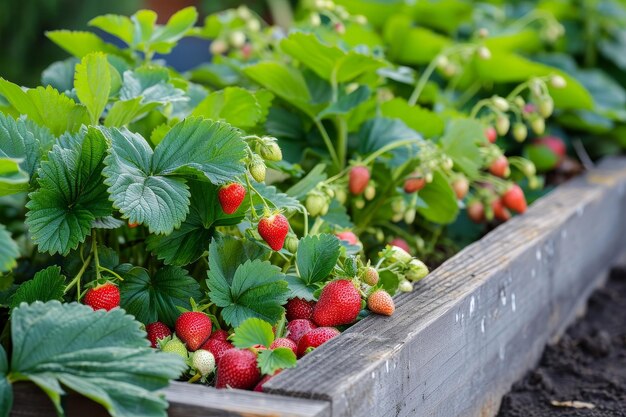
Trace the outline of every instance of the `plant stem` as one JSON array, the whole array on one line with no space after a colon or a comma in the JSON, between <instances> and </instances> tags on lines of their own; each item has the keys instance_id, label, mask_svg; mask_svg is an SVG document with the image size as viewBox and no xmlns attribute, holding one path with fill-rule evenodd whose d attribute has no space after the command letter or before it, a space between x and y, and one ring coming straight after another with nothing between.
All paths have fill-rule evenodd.
<instances>
[{"instance_id":1,"label":"plant stem","mask_svg":"<svg viewBox=\"0 0 626 417\"><path fill-rule=\"evenodd\" d=\"M79 282L82 276L86 270L91 261L92 256L91 252L84 262L81 268L77 274L70 283L66 286L64 290L64 294L65 294L75 285ZM77 291L78 294L80 294L80 291Z\"/></svg>"},{"instance_id":2,"label":"plant stem","mask_svg":"<svg viewBox=\"0 0 626 417\"><path fill-rule=\"evenodd\" d=\"M414 89L408 101L409 106L414 106L417 102L430 77L433 73L436 68L439 57L444 54L439 54L431 61L422 74L418 80Z\"/></svg>"},{"instance_id":3,"label":"plant stem","mask_svg":"<svg viewBox=\"0 0 626 417\"><path fill-rule=\"evenodd\" d=\"M363 160L363 164L367 165L375 160L379 156L387 152L400 147L407 146L413 144L419 144L418 140L412 139L402 140L393 142L380 148L376 151Z\"/></svg>"},{"instance_id":4,"label":"plant stem","mask_svg":"<svg viewBox=\"0 0 626 417\"><path fill-rule=\"evenodd\" d=\"M275 24L286 29L291 27L293 22L293 13L290 4L288 0L268 0L268 5Z\"/></svg>"},{"instance_id":5,"label":"plant stem","mask_svg":"<svg viewBox=\"0 0 626 417\"><path fill-rule=\"evenodd\" d=\"M342 166L340 162L332 142L326 130L320 120L313 118L314 122L320 133L324 141L333 162L340 172Z\"/></svg>"},{"instance_id":6,"label":"plant stem","mask_svg":"<svg viewBox=\"0 0 626 417\"><path fill-rule=\"evenodd\" d=\"M97 234L96 230L94 230L92 236L92 252L94 257L96 274L96 280L100 280L101 279L100 268L101 270L99 259L97 245Z\"/></svg>"},{"instance_id":7,"label":"plant stem","mask_svg":"<svg viewBox=\"0 0 626 417\"><path fill-rule=\"evenodd\" d=\"M337 146L338 154L338 158L340 165L340 171L346 166L346 162L348 131L347 121L342 117L336 117L336 123L338 135L338 141Z\"/></svg>"}]
</instances>

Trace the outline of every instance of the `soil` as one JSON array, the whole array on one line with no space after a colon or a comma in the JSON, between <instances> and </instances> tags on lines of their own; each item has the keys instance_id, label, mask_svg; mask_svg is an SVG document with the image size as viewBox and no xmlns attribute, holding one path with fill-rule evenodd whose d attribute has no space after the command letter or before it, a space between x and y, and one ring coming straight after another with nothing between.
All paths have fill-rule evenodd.
<instances>
[{"instance_id":1,"label":"soil","mask_svg":"<svg viewBox=\"0 0 626 417\"><path fill-rule=\"evenodd\" d=\"M504 397L498 417L626 417L626 268L614 269L606 286L594 293L590 299L586 316L570 327L558 343L547 347L537 368L529 373L512 387L512 391ZM564 402L582 402L578 406L591 407L595 408L577 408L570 404L558 406L552 404L553 401Z\"/></svg>"}]
</instances>

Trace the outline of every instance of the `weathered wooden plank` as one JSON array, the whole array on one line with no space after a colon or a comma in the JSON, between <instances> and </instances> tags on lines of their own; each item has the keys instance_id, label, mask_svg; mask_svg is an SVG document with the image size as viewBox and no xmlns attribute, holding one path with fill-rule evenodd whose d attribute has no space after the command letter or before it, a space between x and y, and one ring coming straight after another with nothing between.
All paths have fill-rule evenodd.
<instances>
[{"instance_id":1,"label":"weathered wooden plank","mask_svg":"<svg viewBox=\"0 0 626 417\"><path fill-rule=\"evenodd\" d=\"M328 402L285 397L276 395L238 390L217 390L206 386L194 385L187 383L175 382L165 391L166 397L170 404L168 415L172 417L204 417L215 416L224 417L228 416L263 417L330 417L330 407Z\"/></svg>"},{"instance_id":2,"label":"weathered wooden plank","mask_svg":"<svg viewBox=\"0 0 626 417\"><path fill-rule=\"evenodd\" d=\"M608 159L599 168L559 188L533 205L527 213L510 221L450 259L421 282L413 293L398 297L396 312L391 318L373 317L364 320L302 360L296 369L286 371L265 385L273 393L332 401L332 417L354 416L493 416L497 411L500 399L514 381L538 360L545 344L569 323L620 252L626 248L626 159Z\"/></svg>"}]
</instances>

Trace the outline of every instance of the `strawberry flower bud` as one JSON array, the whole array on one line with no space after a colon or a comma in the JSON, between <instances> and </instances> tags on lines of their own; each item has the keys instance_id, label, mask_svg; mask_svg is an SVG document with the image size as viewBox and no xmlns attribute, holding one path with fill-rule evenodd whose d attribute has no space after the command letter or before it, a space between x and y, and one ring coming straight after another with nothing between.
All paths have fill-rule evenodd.
<instances>
[{"instance_id":1,"label":"strawberry flower bud","mask_svg":"<svg viewBox=\"0 0 626 417\"><path fill-rule=\"evenodd\" d=\"M409 263L409 268L405 275L406 275L406 278L412 281L417 281L423 278L428 275L429 271L427 266L421 261L419 259L413 258Z\"/></svg>"},{"instance_id":2,"label":"strawberry flower bud","mask_svg":"<svg viewBox=\"0 0 626 417\"><path fill-rule=\"evenodd\" d=\"M533 132L539 135L543 134L545 131L545 121L543 118L539 117L535 117L531 122L531 128Z\"/></svg>"},{"instance_id":3,"label":"strawberry flower bud","mask_svg":"<svg viewBox=\"0 0 626 417\"><path fill-rule=\"evenodd\" d=\"M505 99L499 96L495 96L492 98L492 102L494 106L494 107L500 111L504 112L508 111L510 107L508 101Z\"/></svg>"},{"instance_id":4,"label":"strawberry flower bud","mask_svg":"<svg viewBox=\"0 0 626 417\"><path fill-rule=\"evenodd\" d=\"M561 76L559 75L555 75L550 78L550 84L553 88L560 89L565 88L567 84L566 80Z\"/></svg>"},{"instance_id":5,"label":"strawberry flower bud","mask_svg":"<svg viewBox=\"0 0 626 417\"><path fill-rule=\"evenodd\" d=\"M412 260L412 256L407 252L403 249L396 246L389 246L390 250L389 260L394 263L397 262L408 265L411 260Z\"/></svg>"},{"instance_id":6,"label":"strawberry flower bud","mask_svg":"<svg viewBox=\"0 0 626 417\"><path fill-rule=\"evenodd\" d=\"M305 203L306 208L310 215L314 217L319 216L324 211L324 206L327 206L328 204L324 195L316 191L312 191L307 197Z\"/></svg>"},{"instance_id":7,"label":"strawberry flower bud","mask_svg":"<svg viewBox=\"0 0 626 417\"><path fill-rule=\"evenodd\" d=\"M413 289L413 284L407 280L405 279L404 279L400 281L399 285L398 290L402 292L411 292Z\"/></svg>"},{"instance_id":8,"label":"strawberry flower bud","mask_svg":"<svg viewBox=\"0 0 626 417\"><path fill-rule=\"evenodd\" d=\"M365 189L364 194L365 199L369 201L373 200L375 197L376 193L376 189L374 185L370 182Z\"/></svg>"},{"instance_id":9,"label":"strawberry flower bud","mask_svg":"<svg viewBox=\"0 0 626 417\"><path fill-rule=\"evenodd\" d=\"M515 123L514 127L513 128L513 135L514 139L518 142L523 142L527 137L528 132L527 129L526 125L522 123Z\"/></svg>"},{"instance_id":10,"label":"strawberry flower bud","mask_svg":"<svg viewBox=\"0 0 626 417\"><path fill-rule=\"evenodd\" d=\"M510 123L509 118L504 115L499 115L496 120L496 124L495 125L498 135L503 136L507 134L509 130L510 126Z\"/></svg>"},{"instance_id":11,"label":"strawberry flower bud","mask_svg":"<svg viewBox=\"0 0 626 417\"><path fill-rule=\"evenodd\" d=\"M543 118L547 118L551 116L553 112L554 108L554 103L551 97L547 96L543 97L539 103L538 110L539 108L539 113Z\"/></svg>"}]
</instances>

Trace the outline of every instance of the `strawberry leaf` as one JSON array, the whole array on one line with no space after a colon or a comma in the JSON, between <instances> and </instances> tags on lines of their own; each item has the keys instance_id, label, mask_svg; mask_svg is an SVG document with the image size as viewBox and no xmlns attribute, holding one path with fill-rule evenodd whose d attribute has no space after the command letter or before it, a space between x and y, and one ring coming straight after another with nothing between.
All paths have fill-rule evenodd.
<instances>
[{"instance_id":1,"label":"strawberry leaf","mask_svg":"<svg viewBox=\"0 0 626 417\"><path fill-rule=\"evenodd\" d=\"M279 370L296 367L297 361L296 356L290 348L280 347L273 350L263 350L258 353L258 365L263 375L272 375Z\"/></svg>"},{"instance_id":2,"label":"strawberry leaf","mask_svg":"<svg viewBox=\"0 0 626 417\"><path fill-rule=\"evenodd\" d=\"M440 142L442 150L451 158L459 169L470 177L475 177L477 174L482 162L480 150L476 139L484 137L484 126L479 122L475 120L466 119L452 120Z\"/></svg>"},{"instance_id":3,"label":"strawberry leaf","mask_svg":"<svg viewBox=\"0 0 626 417\"><path fill-rule=\"evenodd\" d=\"M111 77L110 66L106 57L103 53L98 52L86 55L76 67L75 79L74 86L76 90L76 95L82 103L86 107L91 119L91 124L98 124L99 119L107 103L111 89Z\"/></svg>"},{"instance_id":4,"label":"strawberry leaf","mask_svg":"<svg viewBox=\"0 0 626 417\"><path fill-rule=\"evenodd\" d=\"M458 203L453 190L446 178L440 171L434 171L433 181L429 183L419 192L417 206L417 211L428 220L440 224L447 224L454 221L459 211Z\"/></svg>"},{"instance_id":5,"label":"strawberry leaf","mask_svg":"<svg viewBox=\"0 0 626 417\"><path fill-rule=\"evenodd\" d=\"M7 377L9 370L8 359L5 351L2 345L0 345L0 417L9 417L12 408L13 402L13 396L12 387Z\"/></svg>"},{"instance_id":6,"label":"strawberry leaf","mask_svg":"<svg viewBox=\"0 0 626 417\"><path fill-rule=\"evenodd\" d=\"M59 91L64 92L70 91L74 85L75 67L79 61L73 57L61 61L57 61L51 64L42 72L41 81L43 86L47 86L49 85Z\"/></svg>"},{"instance_id":7,"label":"strawberry leaf","mask_svg":"<svg viewBox=\"0 0 626 417\"><path fill-rule=\"evenodd\" d=\"M44 302L52 300L57 300L61 301L64 294L65 284L65 278L61 273L60 267L56 266L51 266L36 273L34 278L23 283L13 295L11 298L10 308L14 308L23 302L32 303L36 301L40 301Z\"/></svg>"},{"instance_id":8,"label":"strawberry leaf","mask_svg":"<svg viewBox=\"0 0 626 417\"><path fill-rule=\"evenodd\" d=\"M267 259L269 253L268 249L251 241L239 239L229 235L216 235L211 242L209 249L209 264L210 272L220 276L229 286L232 282L237 268L247 260Z\"/></svg>"},{"instance_id":9,"label":"strawberry leaf","mask_svg":"<svg viewBox=\"0 0 626 417\"><path fill-rule=\"evenodd\" d=\"M8 195L17 193L27 191L29 186L29 175L25 172L21 170L20 165L21 160L12 158L0 157L0 196Z\"/></svg>"},{"instance_id":10,"label":"strawberry leaf","mask_svg":"<svg viewBox=\"0 0 626 417\"><path fill-rule=\"evenodd\" d=\"M419 134L410 128L401 120L382 117L376 117L366 121L361 127L358 133L359 141L359 153L366 154L372 153L394 142L410 140L415 142L415 144L405 146L397 148L388 153L393 157L384 159L385 163L390 167L397 167L401 165L417 155L420 149L415 145L423 140Z\"/></svg>"},{"instance_id":11,"label":"strawberry leaf","mask_svg":"<svg viewBox=\"0 0 626 417\"><path fill-rule=\"evenodd\" d=\"M255 260L246 262L238 267L230 284L221 273L211 270L208 273L207 285L209 289L209 297L213 303L222 308L222 316L227 324L237 327L247 319L251 317L258 317L272 324L277 322L285 311L282 306L286 303L289 292L284 276L279 268L266 261Z\"/></svg>"},{"instance_id":12,"label":"strawberry leaf","mask_svg":"<svg viewBox=\"0 0 626 417\"><path fill-rule=\"evenodd\" d=\"M20 160L19 166L28 176L32 177L35 173L40 161L42 153L52 144L54 138L46 128L39 128L32 122L21 118L16 120L6 115L0 113L0 157L6 157Z\"/></svg>"},{"instance_id":13,"label":"strawberry leaf","mask_svg":"<svg viewBox=\"0 0 626 417\"><path fill-rule=\"evenodd\" d=\"M193 111L191 115L200 116L215 120L223 120L235 126L243 129L253 127L263 120L264 109L254 93L239 87L228 87L221 91L213 92L203 99Z\"/></svg>"},{"instance_id":14,"label":"strawberry leaf","mask_svg":"<svg viewBox=\"0 0 626 417\"><path fill-rule=\"evenodd\" d=\"M94 311L89 307L75 303L63 305L56 300L45 303L22 304L13 311L11 325L13 351L10 372L21 380L30 380L46 392L61 416L61 397L65 394L62 385L102 405L111 415L120 417L140 415L166 417L167 402L157 392L168 385L169 380L178 377L186 367L183 360L177 355L160 352L150 348L144 332L137 321L120 309Z\"/></svg>"},{"instance_id":15,"label":"strawberry leaf","mask_svg":"<svg viewBox=\"0 0 626 417\"><path fill-rule=\"evenodd\" d=\"M275 186L266 185L265 183L258 183L253 181L254 189L262 196L265 201L270 203L270 206L290 212L295 212L301 210L302 206L300 202L295 198L278 190ZM263 211L264 203L255 192L253 196L253 202L257 211Z\"/></svg>"},{"instance_id":16,"label":"strawberry leaf","mask_svg":"<svg viewBox=\"0 0 626 417\"><path fill-rule=\"evenodd\" d=\"M124 281L119 284L121 295L121 306L129 313L134 315L136 319L146 324L160 320L172 328L180 314L180 307L191 311L190 298L199 299L201 295L199 284L182 269L177 267L168 267L160 268L153 277L149 276L147 271L142 268L136 267L124 274Z\"/></svg>"},{"instance_id":17,"label":"strawberry leaf","mask_svg":"<svg viewBox=\"0 0 626 417\"><path fill-rule=\"evenodd\" d=\"M0 224L0 273L9 271L17 265L16 259L20 255L18 247L16 243L12 239L10 234L6 229L4 225Z\"/></svg>"},{"instance_id":18,"label":"strawberry leaf","mask_svg":"<svg viewBox=\"0 0 626 417\"><path fill-rule=\"evenodd\" d=\"M120 54L121 52L118 48L111 44L107 43L95 34L91 32L83 31L55 30L46 32L46 36L53 42L66 51L77 58L81 58L90 53L95 52L102 52Z\"/></svg>"},{"instance_id":19,"label":"strawberry leaf","mask_svg":"<svg viewBox=\"0 0 626 417\"><path fill-rule=\"evenodd\" d=\"M300 278L308 285L325 280L335 267L340 254L340 243L338 238L329 234L321 234L319 235L310 235L301 239L298 246L296 263Z\"/></svg>"},{"instance_id":20,"label":"strawberry leaf","mask_svg":"<svg viewBox=\"0 0 626 417\"><path fill-rule=\"evenodd\" d=\"M274 334L271 324L258 318L252 318L247 319L237 326L231 339L234 346L240 349L244 349L252 347L256 345L261 345L269 348L274 340Z\"/></svg>"},{"instance_id":21,"label":"strawberry leaf","mask_svg":"<svg viewBox=\"0 0 626 417\"><path fill-rule=\"evenodd\" d=\"M314 284L308 284L303 281L300 277L290 275L286 275L286 280L290 291L289 298L301 298L310 301L315 300L314 293L318 286Z\"/></svg>"},{"instance_id":22,"label":"strawberry leaf","mask_svg":"<svg viewBox=\"0 0 626 417\"><path fill-rule=\"evenodd\" d=\"M73 135L67 134L63 136L48 155L48 160L41 163L38 180L39 188L30 195L30 200L26 206L29 210L26 221L34 241L42 252L58 253L66 255L89 235L93 222L96 218L109 216L112 210L101 176L106 148L106 140L98 130L91 128Z\"/></svg>"},{"instance_id":23,"label":"strawberry leaf","mask_svg":"<svg viewBox=\"0 0 626 417\"><path fill-rule=\"evenodd\" d=\"M187 100L184 95L184 91L174 87L173 85L169 83L170 78L168 69L154 66L144 66L131 71L125 71L123 75L123 84L120 93L120 100L126 101L141 97L141 104L157 103L161 104Z\"/></svg>"}]
</instances>

